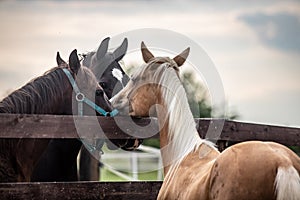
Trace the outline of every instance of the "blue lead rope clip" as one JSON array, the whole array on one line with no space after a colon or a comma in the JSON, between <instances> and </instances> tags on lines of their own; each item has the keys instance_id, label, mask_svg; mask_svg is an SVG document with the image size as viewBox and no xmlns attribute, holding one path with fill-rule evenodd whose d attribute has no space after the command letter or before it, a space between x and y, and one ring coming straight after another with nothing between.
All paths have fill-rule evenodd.
<instances>
[{"instance_id":1,"label":"blue lead rope clip","mask_svg":"<svg viewBox=\"0 0 300 200\"><path fill-rule=\"evenodd\" d=\"M115 116L120 112L116 109L112 110L110 113L110 117L114 117Z\"/></svg>"}]
</instances>

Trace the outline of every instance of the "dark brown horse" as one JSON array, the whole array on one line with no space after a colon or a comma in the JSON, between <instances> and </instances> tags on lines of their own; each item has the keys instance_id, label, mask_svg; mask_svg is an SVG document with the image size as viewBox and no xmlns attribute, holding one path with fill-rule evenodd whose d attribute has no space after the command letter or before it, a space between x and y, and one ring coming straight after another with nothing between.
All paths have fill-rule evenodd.
<instances>
[{"instance_id":1,"label":"dark brown horse","mask_svg":"<svg viewBox=\"0 0 300 200\"><path fill-rule=\"evenodd\" d=\"M32 181L77 181L78 179L82 181L99 181L99 158L97 152L92 155L90 151L83 147L81 142L78 140L66 140L52 139L33 172ZM112 52L108 52L108 46L109 38L105 38L101 43L97 51L88 53L83 55L84 58L82 62L83 65L89 67L96 76L97 80L103 89L108 98L109 98L124 87L122 86L127 84L129 78L125 73L118 62L123 58L127 50L128 42L126 38L121 45ZM141 141L133 139L127 140L112 140L112 143L108 140L105 141L110 149L114 149L121 148L127 150L131 150L137 147ZM80 150L81 147L80 160L79 175L79 179L77 171L77 156ZM102 148L104 141L101 140L96 141L98 150ZM61 59L57 58L59 63Z\"/></svg>"},{"instance_id":2,"label":"dark brown horse","mask_svg":"<svg viewBox=\"0 0 300 200\"><path fill-rule=\"evenodd\" d=\"M58 114L67 115L76 114L72 108L72 104L74 100L73 89L63 69L64 68L68 69L75 79L80 76L86 85L81 85L81 92L90 99L95 99L95 103L108 111L112 110L107 98L103 92L101 94L102 89L99 85L93 73L88 68L81 66L77 55L77 51L75 50L70 54L69 61L69 65L65 64L54 68L47 72L43 75L31 81L20 89L15 91L5 98L0 103L0 113L42 114ZM48 139L0 139L0 182L6 182L29 181L34 167L40 157L47 146L49 141ZM84 106L84 110L85 114L95 112L91 107Z\"/></svg>"}]
</instances>

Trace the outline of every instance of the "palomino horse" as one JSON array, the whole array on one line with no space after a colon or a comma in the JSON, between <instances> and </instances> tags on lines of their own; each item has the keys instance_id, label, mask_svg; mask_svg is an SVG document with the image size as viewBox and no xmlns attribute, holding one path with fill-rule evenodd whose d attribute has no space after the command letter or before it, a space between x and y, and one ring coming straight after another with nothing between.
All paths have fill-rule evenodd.
<instances>
[{"instance_id":1,"label":"palomino horse","mask_svg":"<svg viewBox=\"0 0 300 200\"><path fill-rule=\"evenodd\" d=\"M81 65L78 58L76 49L70 54L69 61L69 66L65 63L52 69L43 75L33 80L18 90L15 91L5 98L0 103L0 113L40 114L62 114L67 115L76 114L77 111L72 108L72 103L75 102L75 97L73 94L73 87L69 80L71 76L75 79L77 84L80 80L80 91L89 99L94 99L96 104L100 106L105 110L110 112L113 109L91 70ZM50 141L46 139L0 139L0 182L6 182L29 181L34 167L40 157ZM96 113L94 109L85 105L83 107L84 114Z\"/></svg>"},{"instance_id":2,"label":"palomino horse","mask_svg":"<svg viewBox=\"0 0 300 200\"><path fill-rule=\"evenodd\" d=\"M189 48L173 59L162 57L154 57L142 42L142 55L146 63L133 75L131 80L127 85L112 101L112 105L120 109L129 110L131 116L148 116L150 111L156 111L159 123L161 152L163 158L165 178L157 199L196 199L209 200L213 199L224 200L244 200L248 199L259 200L274 199L281 200L286 199L293 200L300 199L300 159L296 154L284 146L276 143L253 141L241 143L233 146L220 153L213 145L199 137L187 100L185 92L178 75L179 68L185 61L189 53Z\"/></svg>"}]
</instances>

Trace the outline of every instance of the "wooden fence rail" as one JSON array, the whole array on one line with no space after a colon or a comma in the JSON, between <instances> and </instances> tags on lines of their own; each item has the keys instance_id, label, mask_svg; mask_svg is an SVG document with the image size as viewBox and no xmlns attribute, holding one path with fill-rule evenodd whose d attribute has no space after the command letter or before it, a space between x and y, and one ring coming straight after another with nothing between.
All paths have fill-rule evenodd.
<instances>
[{"instance_id":1,"label":"wooden fence rail","mask_svg":"<svg viewBox=\"0 0 300 200\"><path fill-rule=\"evenodd\" d=\"M158 132L157 119L153 118L149 118L133 119L129 117L117 117L113 118L101 117L90 117L86 116L82 117L72 116L44 115L0 114L0 138L59 138L63 139L85 137L99 138L122 139L131 138L133 135L142 138L158 138ZM58 183L0 183L0 199L101 199L133 199L156 199L161 183L162 182L71 182L67 183L62 182ZM272 141L291 146L300 146L300 128L277 126L241 122L219 119L195 119L198 132L201 137L216 141L224 145L224 141L229 141L238 142L250 140ZM84 125L84 135L78 135L78 124ZM147 127L147 129L142 129L136 128L137 126L142 127ZM154 126L148 126L150 122L154 122ZM221 134L214 134L221 130ZM103 130L99 132L99 126ZM210 134L207 135L208 129Z\"/></svg>"},{"instance_id":2,"label":"wooden fence rail","mask_svg":"<svg viewBox=\"0 0 300 200\"><path fill-rule=\"evenodd\" d=\"M65 200L86 200L95 199L99 200L103 199L108 200L117 200L121 199L140 200L142 199L147 200L155 200L161 186L161 181L148 181L146 182L62 182L40 183L0 183L0 196L1 200L11 199L38 200L46 199Z\"/></svg>"},{"instance_id":3,"label":"wooden fence rail","mask_svg":"<svg viewBox=\"0 0 300 200\"><path fill-rule=\"evenodd\" d=\"M117 117L113 118L105 117L90 117L86 116L82 117L72 116L46 115L32 115L10 114L0 114L0 138L79 138L78 131L74 122L79 122L88 128L81 137L105 138L116 139L124 139L132 137L132 135L142 138L147 138L150 132L152 138L158 138L158 130L156 118L139 118L133 119L129 117ZM300 128L279 126L241 122L219 119L195 119L198 128L198 132L201 137L205 138L208 129L222 130L221 135L210 135L208 139L216 141L231 141L238 142L250 140L273 141L286 145L296 146L300 146ZM144 129L136 129L136 125L143 127L148 125L152 120L155 125L148 128L146 133ZM118 126L115 121L122 122L122 124ZM103 131L104 132L99 131L100 125ZM130 136L123 131L130 133ZM99 123L94 123L96 119Z\"/></svg>"}]
</instances>

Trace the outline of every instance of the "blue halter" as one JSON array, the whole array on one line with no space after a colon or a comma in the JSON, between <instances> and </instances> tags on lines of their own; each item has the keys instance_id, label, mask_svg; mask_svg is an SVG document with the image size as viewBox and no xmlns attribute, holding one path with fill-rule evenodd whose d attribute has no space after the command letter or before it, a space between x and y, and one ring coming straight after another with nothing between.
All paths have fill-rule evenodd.
<instances>
[{"instance_id":1,"label":"blue halter","mask_svg":"<svg viewBox=\"0 0 300 200\"><path fill-rule=\"evenodd\" d=\"M63 69L64 73L65 73L69 80L71 84L76 95L75 97L77 102L78 102L78 114L79 116L83 116L83 103L85 103L92 108L98 112L98 113L103 115L104 116L108 116L113 117L117 115L118 114L118 110L116 109L110 112L105 111L104 109L97 105L93 102L87 98L85 96L83 93L81 93L73 77L68 69L64 68Z\"/></svg>"},{"instance_id":2,"label":"blue halter","mask_svg":"<svg viewBox=\"0 0 300 200\"><path fill-rule=\"evenodd\" d=\"M83 93L81 93L73 77L68 69L64 68L63 69L64 73L65 73L69 80L71 84L76 95L75 97L77 102L78 102L78 114L79 116L83 116L83 103L85 103L95 110L99 113L105 116L109 116L113 117L117 115L119 110L115 109L111 112L107 112L99 106L94 103L87 98L85 96ZM81 140L82 142L88 150L88 151L93 152L97 150L98 150L100 154L103 154L102 148L101 150L102 145L99 146L101 146L100 148L98 147L99 145L92 145L87 142L83 140ZM105 143L104 142L102 139L101 144Z\"/></svg>"}]
</instances>

